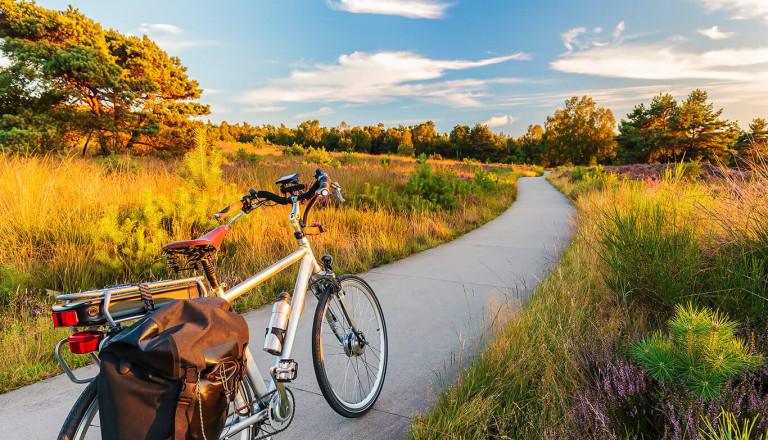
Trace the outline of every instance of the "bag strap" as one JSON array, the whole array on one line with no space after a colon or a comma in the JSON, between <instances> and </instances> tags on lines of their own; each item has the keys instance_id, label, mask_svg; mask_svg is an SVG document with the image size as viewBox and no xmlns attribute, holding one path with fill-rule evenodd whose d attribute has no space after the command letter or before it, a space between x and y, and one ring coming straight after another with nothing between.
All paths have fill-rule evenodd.
<instances>
[{"instance_id":1,"label":"bag strap","mask_svg":"<svg viewBox=\"0 0 768 440\"><path fill-rule=\"evenodd\" d=\"M181 383L182 388L179 395L175 415L175 423L174 436L175 440L185 440L187 436L194 412L194 405L196 396L194 389L198 381L197 368L193 366L186 368L186 375L185 380Z\"/></svg>"}]
</instances>

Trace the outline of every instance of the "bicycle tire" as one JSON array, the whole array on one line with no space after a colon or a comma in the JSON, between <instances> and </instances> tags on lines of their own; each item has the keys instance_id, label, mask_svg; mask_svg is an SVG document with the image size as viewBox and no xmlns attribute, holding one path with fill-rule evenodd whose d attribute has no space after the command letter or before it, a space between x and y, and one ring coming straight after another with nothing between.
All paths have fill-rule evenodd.
<instances>
[{"instance_id":1,"label":"bicycle tire","mask_svg":"<svg viewBox=\"0 0 768 440\"><path fill-rule=\"evenodd\" d=\"M381 393L386 373L388 349L387 342L386 326L380 304L371 287L362 279L353 275L343 275L338 278L345 295L348 296L345 286L350 287L354 286L365 294L369 302L375 309L375 314L378 319L377 324L380 330L380 351L377 359L381 376L376 378L371 389L359 406L351 405L342 398L335 392L326 367L322 329L327 307L330 301L334 300L335 294L327 291L320 297L316 309L313 323L312 346L313 364L317 381L324 398L334 411L345 417L352 418L360 417L370 411ZM348 359L353 357L347 354Z\"/></svg>"},{"instance_id":2,"label":"bicycle tire","mask_svg":"<svg viewBox=\"0 0 768 440\"><path fill-rule=\"evenodd\" d=\"M94 378L87 386L81 394L70 411L62 427L58 437L59 440L82 440L76 437L82 424L92 405L98 405L97 401L98 387L98 378Z\"/></svg>"}]
</instances>

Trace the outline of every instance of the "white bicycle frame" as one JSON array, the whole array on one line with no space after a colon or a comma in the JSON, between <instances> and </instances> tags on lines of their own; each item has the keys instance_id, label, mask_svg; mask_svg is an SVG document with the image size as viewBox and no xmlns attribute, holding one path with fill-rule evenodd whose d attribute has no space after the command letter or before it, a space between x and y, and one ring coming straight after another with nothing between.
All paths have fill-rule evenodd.
<instances>
[{"instance_id":1,"label":"white bicycle frame","mask_svg":"<svg viewBox=\"0 0 768 440\"><path fill-rule=\"evenodd\" d=\"M279 366L281 361L291 359L292 348L299 322L310 280L315 274L320 275L324 273L314 256L308 240L303 234L299 223L300 213L297 197L292 196L293 206L290 216L290 220L295 232L302 237L298 239L299 249L265 269L243 281L230 289L218 294L222 298L231 302L297 262L300 264L292 298L288 324L283 343L282 351L275 361L275 367ZM273 377L268 388L267 387L250 351L246 346L246 375L255 389L257 402L265 395L275 390L277 385ZM238 420L225 428L222 439L228 438L256 424L264 421L263 410L245 418ZM245 213L240 213L230 220L230 224ZM247 432L243 432L240 438L247 439ZM237 402L239 406L247 402Z\"/></svg>"}]
</instances>

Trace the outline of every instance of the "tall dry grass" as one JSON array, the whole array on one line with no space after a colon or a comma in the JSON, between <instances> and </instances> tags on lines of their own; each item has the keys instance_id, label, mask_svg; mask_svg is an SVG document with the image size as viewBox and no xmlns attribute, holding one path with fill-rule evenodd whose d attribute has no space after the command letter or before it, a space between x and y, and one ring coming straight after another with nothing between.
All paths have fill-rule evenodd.
<instances>
[{"instance_id":1,"label":"tall dry grass","mask_svg":"<svg viewBox=\"0 0 768 440\"><path fill-rule=\"evenodd\" d=\"M649 421L635 414L627 426L617 413L604 413L602 407L584 411L601 422L585 430L573 414L597 373L585 370L585 357L626 358L623 349L639 336L661 328L676 303L689 302L718 309L743 324L739 329L742 337L754 331L764 334L768 320L768 177L762 167L746 175L705 182L685 177L681 167L670 169L661 181L621 180L615 176L593 174L586 184L554 172L548 179L574 199L579 212L577 233L558 266L537 289L525 309L512 311L472 361L460 369L459 378L439 395L434 410L413 421L411 438L418 439L660 438L699 438L703 423L695 398L673 384L657 394L639 396L649 400L623 401L623 405L654 410L664 403L666 414ZM754 399L738 395L749 387L732 389L735 403ZM600 352L606 340L617 346L612 353ZM678 418L689 417L690 429ZM724 408L733 412L743 411L742 407Z\"/></svg>"},{"instance_id":2,"label":"tall dry grass","mask_svg":"<svg viewBox=\"0 0 768 440\"><path fill-rule=\"evenodd\" d=\"M0 294L0 392L59 372L53 356L53 342L66 335L50 328L47 308L56 292L79 292L116 283L173 277L160 257L160 247L167 242L190 239L202 234L217 224L210 215L238 199L250 188L278 191L274 182L283 175L299 172L305 182L310 180L317 166L310 157L259 156L250 163L232 155L221 168L221 178L207 181L182 161L162 161L150 158L111 158L95 160L72 157L25 158L0 155ZM474 191L460 196L460 207L451 210L410 208L404 204L378 203L373 189L400 198L415 167L414 161L347 156L345 166L335 161L324 166L331 177L342 185L348 203L313 210L310 220L323 223L326 233L310 239L316 255L333 254L339 272L360 272L455 238L498 215L515 199L517 174L510 167L500 171L501 183L489 191ZM288 254L297 247L288 220L289 207L259 208L233 225L220 251L217 266L220 280L232 286ZM283 273L236 303L238 310L248 310L272 300L280 290L290 289L296 270ZM466 174L447 162L432 165L445 172ZM203 171L210 158L192 157L188 162L202 161Z\"/></svg>"}]
</instances>

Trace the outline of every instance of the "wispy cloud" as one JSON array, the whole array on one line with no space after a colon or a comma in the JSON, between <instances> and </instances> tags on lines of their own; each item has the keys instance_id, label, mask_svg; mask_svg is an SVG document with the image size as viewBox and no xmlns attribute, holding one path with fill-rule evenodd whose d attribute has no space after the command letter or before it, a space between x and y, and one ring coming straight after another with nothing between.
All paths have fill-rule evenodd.
<instances>
[{"instance_id":1,"label":"wispy cloud","mask_svg":"<svg viewBox=\"0 0 768 440\"><path fill-rule=\"evenodd\" d=\"M162 49L169 52L174 52L189 48L214 45L219 43L214 40L204 40L195 38L189 35L189 33L182 28L173 24L161 23L142 23L136 32L140 35L146 35L152 39Z\"/></svg>"},{"instance_id":2,"label":"wispy cloud","mask_svg":"<svg viewBox=\"0 0 768 440\"><path fill-rule=\"evenodd\" d=\"M139 32L146 34L158 33L171 34L182 34L182 29L176 25L161 23L156 23L152 24L148 23L142 23L139 27Z\"/></svg>"},{"instance_id":3,"label":"wispy cloud","mask_svg":"<svg viewBox=\"0 0 768 440\"><path fill-rule=\"evenodd\" d=\"M495 116L482 123L490 128L500 127L509 125L516 121L519 117L514 116L510 115L504 115L500 116Z\"/></svg>"},{"instance_id":4,"label":"wispy cloud","mask_svg":"<svg viewBox=\"0 0 768 440\"><path fill-rule=\"evenodd\" d=\"M333 102L356 103L380 103L391 102L400 97L413 97L424 101L445 104L456 107L479 106L477 98L483 95L486 84L521 81L514 78L470 79L430 82L441 78L446 71L468 69L497 64L512 60L528 60L531 56L522 53L473 61L457 60L434 60L409 52L355 52L351 54L341 55L333 64L319 64L308 70L294 70L288 77L270 80L266 86L243 94L239 101L253 105L271 105L284 102Z\"/></svg>"},{"instance_id":5,"label":"wispy cloud","mask_svg":"<svg viewBox=\"0 0 768 440\"><path fill-rule=\"evenodd\" d=\"M735 33L729 32L723 32L719 30L719 26L713 26L712 28L706 29L699 29L698 32L703 35L713 40L720 40L727 39L735 35Z\"/></svg>"},{"instance_id":6,"label":"wispy cloud","mask_svg":"<svg viewBox=\"0 0 768 440\"><path fill-rule=\"evenodd\" d=\"M583 27L579 27L571 29L564 33L560 34L563 43L570 54L575 48L584 49L592 47L599 47L622 41L625 28L625 22L621 21L612 34L613 41L601 35L603 30L600 26L589 31Z\"/></svg>"},{"instance_id":7,"label":"wispy cloud","mask_svg":"<svg viewBox=\"0 0 768 440\"><path fill-rule=\"evenodd\" d=\"M325 106L316 110L303 113L295 115L294 118L298 119L315 118L323 116L331 115L337 112L330 107Z\"/></svg>"},{"instance_id":8,"label":"wispy cloud","mask_svg":"<svg viewBox=\"0 0 768 440\"><path fill-rule=\"evenodd\" d=\"M698 0L702 3L709 9L713 11L718 10L733 11L734 15L730 18L737 19L748 19L761 18L768 24L768 1L764 0Z\"/></svg>"},{"instance_id":9,"label":"wispy cloud","mask_svg":"<svg viewBox=\"0 0 768 440\"><path fill-rule=\"evenodd\" d=\"M702 88L713 93L720 103L731 102L749 103L760 102L768 96L768 46L747 48L741 47L702 51L694 51L682 48L679 40L672 38L655 42L624 42L620 39L605 46L589 47L576 51L568 51L550 65L553 69L563 72L603 77L643 80L657 85L618 89L612 94L603 90L593 91L587 94L604 97L606 103L615 102L625 105L630 100L644 99L660 92L669 92L684 95L694 88ZM528 101L507 100L507 105L518 105Z\"/></svg>"},{"instance_id":10,"label":"wispy cloud","mask_svg":"<svg viewBox=\"0 0 768 440\"><path fill-rule=\"evenodd\" d=\"M276 106L257 106L253 105L255 106L251 106L243 108L243 112L278 112L282 111L286 109L286 107Z\"/></svg>"},{"instance_id":11,"label":"wispy cloud","mask_svg":"<svg viewBox=\"0 0 768 440\"><path fill-rule=\"evenodd\" d=\"M435 19L444 17L446 9L453 5L448 3L426 0L337 0L339 1L328 0L328 4L332 9L356 13L378 14L385 15L397 15L412 18L420 18Z\"/></svg>"}]
</instances>

